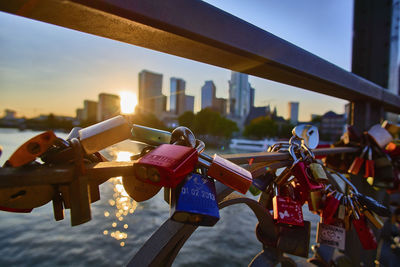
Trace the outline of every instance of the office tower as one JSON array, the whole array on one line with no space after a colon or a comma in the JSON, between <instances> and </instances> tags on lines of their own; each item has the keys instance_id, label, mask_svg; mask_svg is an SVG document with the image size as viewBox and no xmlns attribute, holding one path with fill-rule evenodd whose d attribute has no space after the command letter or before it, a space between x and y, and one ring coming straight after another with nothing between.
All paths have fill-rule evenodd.
<instances>
[{"instance_id":1,"label":"office tower","mask_svg":"<svg viewBox=\"0 0 400 267\"><path fill-rule=\"evenodd\" d=\"M215 98L213 104L213 110L217 111L218 112L222 115L226 115L227 113L227 99L223 98Z\"/></svg>"},{"instance_id":2,"label":"office tower","mask_svg":"<svg viewBox=\"0 0 400 267\"><path fill-rule=\"evenodd\" d=\"M76 120L80 122L84 121L83 114L83 110L82 108L78 108L77 110L76 108Z\"/></svg>"},{"instance_id":3,"label":"office tower","mask_svg":"<svg viewBox=\"0 0 400 267\"><path fill-rule=\"evenodd\" d=\"M211 107L214 105L214 101L216 97L216 88L214 83L212 82L214 81L205 81L205 84L202 86L201 91L201 109L208 108L206 107Z\"/></svg>"},{"instance_id":4,"label":"office tower","mask_svg":"<svg viewBox=\"0 0 400 267\"><path fill-rule=\"evenodd\" d=\"M142 70L139 74L139 82L138 103L138 107L140 112L148 112L152 113L156 115L161 115L166 109L166 96L162 94L162 74L154 73L146 70Z\"/></svg>"},{"instance_id":5,"label":"office tower","mask_svg":"<svg viewBox=\"0 0 400 267\"><path fill-rule=\"evenodd\" d=\"M229 111L230 115L234 117L243 118L247 116L250 110L250 85L248 82L248 75L246 74L235 72L231 72L231 79L229 82Z\"/></svg>"},{"instance_id":6,"label":"office tower","mask_svg":"<svg viewBox=\"0 0 400 267\"><path fill-rule=\"evenodd\" d=\"M255 88L251 87L250 88L250 108L254 107L255 93Z\"/></svg>"},{"instance_id":7,"label":"office tower","mask_svg":"<svg viewBox=\"0 0 400 267\"><path fill-rule=\"evenodd\" d=\"M185 103L184 108L182 113L186 112L187 111L195 112L194 111L194 96L186 95L185 96Z\"/></svg>"},{"instance_id":8,"label":"office tower","mask_svg":"<svg viewBox=\"0 0 400 267\"><path fill-rule=\"evenodd\" d=\"M298 120L299 110L299 103L297 102L290 102L288 103L289 113L289 119L292 124L297 124Z\"/></svg>"},{"instance_id":9,"label":"office tower","mask_svg":"<svg viewBox=\"0 0 400 267\"><path fill-rule=\"evenodd\" d=\"M97 121L102 121L113 117L120 114L120 97L117 95L108 94L104 93L100 93L102 94L99 94L99 99L97 107Z\"/></svg>"},{"instance_id":10,"label":"office tower","mask_svg":"<svg viewBox=\"0 0 400 267\"><path fill-rule=\"evenodd\" d=\"M178 115L182 114L185 110L185 105L186 101L185 94L185 87L186 83L183 79L177 78L172 77L171 79L170 77L170 112L174 114Z\"/></svg>"},{"instance_id":11,"label":"office tower","mask_svg":"<svg viewBox=\"0 0 400 267\"><path fill-rule=\"evenodd\" d=\"M86 100L84 100L84 105L82 113L82 119L85 121L92 121L90 122L96 121L97 118L98 104L96 101Z\"/></svg>"}]
</instances>

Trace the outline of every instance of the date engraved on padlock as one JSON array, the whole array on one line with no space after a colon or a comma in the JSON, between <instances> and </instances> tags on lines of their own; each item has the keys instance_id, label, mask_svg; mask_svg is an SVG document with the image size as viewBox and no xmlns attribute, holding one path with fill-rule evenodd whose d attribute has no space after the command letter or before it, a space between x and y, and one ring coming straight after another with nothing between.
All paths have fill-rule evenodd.
<instances>
[{"instance_id":1,"label":"date engraved on padlock","mask_svg":"<svg viewBox=\"0 0 400 267\"><path fill-rule=\"evenodd\" d=\"M316 238L316 242L322 244L338 248L342 250L346 249L345 248L345 229L343 228L331 225L324 224L322 223L318 223L317 230Z\"/></svg>"},{"instance_id":2,"label":"date engraved on padlock","mask_svg":"<svg viewBox=\"0 0 400 267\"><path fill-rule=\"evenodd\" d=\"M216 192L214 180L193 172L176 188L171 191L170 212L172 220L189 224L205 226L213 226L220 219L219 210L216 198Z\"/></svg>"}]
</instances>

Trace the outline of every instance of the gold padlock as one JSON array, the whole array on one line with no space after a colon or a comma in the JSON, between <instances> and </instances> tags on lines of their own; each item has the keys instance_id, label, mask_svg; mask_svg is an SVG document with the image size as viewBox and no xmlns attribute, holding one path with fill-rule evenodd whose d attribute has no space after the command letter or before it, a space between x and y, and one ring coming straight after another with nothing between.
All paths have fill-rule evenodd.
<instances>
[{"instance_id":1,"label":"gold padlock","mask_svg":"<svg viewBox=\"0 0 400 267\"><path fill-rule=\"evenodd\" d=\"M309 196L308 205L310 211L315 214L318 214L320 207L322 196L323 195L321 191L319 190L317 191L313 191L309 192Z\"/></svg>"},{"instance_id":2,"label":"gold padlock","mask_svg":"<svg viewBox=\"0 0 400 267\"><path fill-rule=\"evenodd\" d=\"M155 195L161 190L162 186L159 186L143 182L135 177L136 176L125 176L123 177L122 178L122 182L125 190L131 198L133 198L135 201L140 202L147 200L151 198ZM169 201L169 196L168 199Z\"/></svg>"},{"instance_id":3,"label":"gold padlock","mask_svg":"<svg viewBox=\"0 0 400 267\"><path fill-rule=\"evenodd\" d=\"M68 190L70 205L71 225L74 226L82 224L91 220L91 214L89 196L88 176L79 176L74 179L68 186Z\"/></svg>"},{"instance_id":4,"label":"gold padlock","mask_svg":"<svg viewBox=\"0 0 400 267\"><path fill-rule=\"evenodd\" d=\"M318 182L322 182L324 183L328 182L328 178L326 173L322 165L316 162L314 162L310 164L309 167L312 173L312 177Z\"/></svg>"}]
</instances>

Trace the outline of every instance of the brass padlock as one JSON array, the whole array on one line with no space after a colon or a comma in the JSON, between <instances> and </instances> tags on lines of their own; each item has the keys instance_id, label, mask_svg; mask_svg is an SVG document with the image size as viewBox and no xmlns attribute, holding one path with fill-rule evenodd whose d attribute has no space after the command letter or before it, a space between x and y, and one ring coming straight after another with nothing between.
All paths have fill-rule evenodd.
<instances>
[{"instance_id":1,"label":"brass padlock","mask_svg":"<svg viewBox=\"0 0 400 267\"><path fill-rule=\"evenodd\" d=\"M326 173L322 165L316 162L314 162L309 165L309 169L311 170L312 176L313 177L315 181L319 182L323 182L324 183L328 182L328 178Z\"/></svg>"},{"instance_id":2,"label":"brass padlock","mask_svg":"<svg viewBox=\"0 0 400 267\"><path fill-rule=\"evenodd\" d=\"M146 183L138 179L134 176L123 176L122 178L122 182L125 190L131 198L133 198L135 201L140 202L147 200L153 197L154 196L161 190L162 186L153 185L153 184Z\"/></svg>"},{"instance_id":3,"label":"brass padlock","mask_svg":"<svg viewBox=\"0 0 400 267\"><path fill-rule=\"evenodd\" d=\"M74 179L68 186L68 191L70 198L70 205L71 225L74 226L82 224L91 220L91 215L89 195L88 180L88 176L79 176Z\"/></svg>"}]
</instances>

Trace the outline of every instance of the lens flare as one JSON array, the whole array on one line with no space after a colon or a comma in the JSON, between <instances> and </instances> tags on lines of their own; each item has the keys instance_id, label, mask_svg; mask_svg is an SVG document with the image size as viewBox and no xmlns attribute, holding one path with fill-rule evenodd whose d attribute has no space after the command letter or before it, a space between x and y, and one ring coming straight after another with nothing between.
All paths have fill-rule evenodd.
<instances>
[{"instance_id":1,"label":"lens flare","mask_svg":"<svg viewBox=\"0 0 400 267\"><path fill-rule=\"evenodd\" d=\"M137 102L137 97L135 93L125 91L119 93L120 97L120 101L121 113L126 114L132 114L134 111L138 101Z\"/></svg>"}]
</instances>

